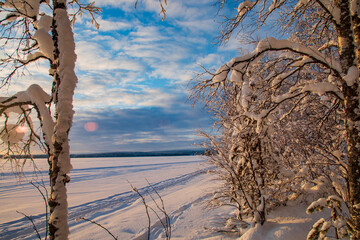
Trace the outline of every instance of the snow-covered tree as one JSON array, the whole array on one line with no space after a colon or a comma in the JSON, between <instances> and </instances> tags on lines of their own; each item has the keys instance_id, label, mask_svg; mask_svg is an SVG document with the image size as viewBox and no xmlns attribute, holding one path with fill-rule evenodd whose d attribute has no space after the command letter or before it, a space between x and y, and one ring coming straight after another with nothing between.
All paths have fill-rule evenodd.
<instances>
[{"instance_id":1,"label":"snow-covered tree","mask_svg":"<svg viewBox=\"0 0 360 240\"><path fill-rule=\"evenodd\" d=\"M85 12L90 15L92 24L99 28L94 15L100 13L101 9L95 6L95 2L75 0L0 0L0 51L1 83L0 88L10 84L12 78L25 74L28 65L41 59L46 59L49 63L49 73L52 77L52 87L51 92L47 93L37 84L30 85L25 91L21 91L11 96L0 97L0 116L2 123L0 127L1 147L2 161L8 162L20 170L29 157L31 161L34 145L47 153L49 166L50 188L50 194L48 202L49 210L48 230L50 239L68 239L69 230L68 223L68 210L66 190L66 185L70 180L68 174L72 168L70 160L69 135L74 114L73 107L73 100L74 92L77 82L77 77L74 71L76 59L74 38L72 29L78 16L80 16ZM167 0L159 0L160 13L165 20ZM133 0L136 9L138 0ZM46 12L39 12L42 8Z\"/></svg>"},{"instance_id":2,"label":"snow-covered tree","mask_svg":"<svg viewBox=\"0 0 360 240\"><path fill-rule=\"evenodd\" d=\"M338 193L349 206L350 217L347 222L353 239L360 239L360 159L360 136L359 79L360 57L360 0L308 0L292 1L278 0L272 1L262 0L260 1L239 1L237 9L233 16L226 16L220 40L225 42L242 24L246 24L248 19L259 28L275 20L279 30L286 36L291 36L286 39L278 39L268 37L259 41L253 51L229 61L202 83L207 89L206 94L230 82L240 88L236 104L244 110L235 118L246 118L256 124L256 133L265 137L269 127L276 130L284 120L295 127L301 124L306 128L297 130L306 134L306 129L316 129L314 123L321 129L310 136L294 136L298 141L302 141L296 151L300 153L300 147L306 150L302 153L306 155L311 153L310 162L303 161L303 165L314 166L319 175L318 184L322 174L324 179L329 173L322 170L342 172L344 178L335 182L336 175L330 181ZM282 149L279 153L283 156L287 152L291 153L293 150ZM229 1L219 1L221 9L227 5ZM289 147L286 139L284 148ZM346 187L338 187L341 182ZM326 121L336 123L332 126ZM326 168L317 167L325 164ZM325 142L331 145L326 147ZM205 94L205 99L210 95ZM281 133L277 140L281 139Z\"/></svg>"},{"instance_id":3,"label":"snow-covered tree","mask_svg":"<svg viewBox=\"0 0 360 240\"><path fill-rule=\"evenodd\" d=\"M77 14L87 10L91 15L100 11L92 4L82 4L77 1L55 0L51 1L41 0L6 0L0 2L1 24L0 29L1 57L0 64L2 68L2 86L9 84L11 80L23 71L27 65L40 59L46 59L50 62L49 73L52 77L52 89L50 93L45 92L41 86L33 84L24 91L19 92L10 97L2 97L0 105L0 115L3 121L1 132L3 160L18 164L17 157L22 159L26 153L31 157L33 145L36 144L46 151L48 156L50 183L50 194L48 202L49 208L49 219L48 226L50 239L67 239L69 231L68 226L68 208L66 190L66 185L70 180L68 174L72 167L70 162L69 133L72 125L73 113L73 97L77 79L74 71L76 58L74 38L71 26L74 22ZM70 4L78 9L70 20L67 8ZM36 120L40 124L40 131L36 127ZM47 13L40 12L40 7L43 7Z\"/></svg>"},{"instance_id":4,"label":"snow-covered tree","mask_svg":"<svg viewBox=\"0 0 360 240\"><path fill-rule=\"evenodd\" d=\"M221 130L219 135L212 136L204 132L200 133L210 141L206 144L207 148L212 149L213 153L209 157L209 162L218 167L210 172L216 174L220 180L224 183L222 187L217 189L210 204L215 206L224 204L234 206L237 210L236 215L238 219L243 220L250 217L255 224L259 223L264 224L267 211L277 205L283 203L288 198L279 192L286 188L278 180L279 171L277 159L271 156L271 142L268 135L261 135L256 132L257 123L246 116L241 116L244 110L240 103L241 101L239 92L241 89L234 83L227 81L222 84L212 84L205 81L194 86L195 94L193 97L196 98L203 94L206 94L205 101L206 106L214 115L216 120L215 125Z\"/></svg>"}]
</instances>

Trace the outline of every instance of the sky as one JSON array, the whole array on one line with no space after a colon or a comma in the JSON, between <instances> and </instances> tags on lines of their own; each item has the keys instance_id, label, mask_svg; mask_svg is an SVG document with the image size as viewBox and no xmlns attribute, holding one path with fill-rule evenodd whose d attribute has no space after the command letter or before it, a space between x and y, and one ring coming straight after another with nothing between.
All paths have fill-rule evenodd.
<instances>
[{"instance_id":1,"label":"sky","mask_svg":"<svg viewBox=\"0 0 360 240\"><path fill-rule=\"evenodd\" d=\"M239 54L240 44L235 37L225 45L214 44L220 33L221 18L217 15L218 7L213 5L215 0L167 0L166 17L163 22L158 0L143 0L138 2L136 10L134 0L102 0L95 3L102 8L102 13L95 17L101 28L96 29L89 16L85 14L82 18L78 18L74 30L77 57L76 74L79 79L74 98L75 115L70 135L71 153L92 153L122 151L150 151L198 148L193 144L203 141L197 135L197 130L211 128L212 120L201 105L193 107L188 99L189 91L188 85L190 80L203 71L200 65L213 70ZM49 91L52 79L48 74L48 62L41 62L28 67L31 75L13 80L11 86L7 88L8 93L23 89L35 82Z\"/></svg>"}]
</instances>

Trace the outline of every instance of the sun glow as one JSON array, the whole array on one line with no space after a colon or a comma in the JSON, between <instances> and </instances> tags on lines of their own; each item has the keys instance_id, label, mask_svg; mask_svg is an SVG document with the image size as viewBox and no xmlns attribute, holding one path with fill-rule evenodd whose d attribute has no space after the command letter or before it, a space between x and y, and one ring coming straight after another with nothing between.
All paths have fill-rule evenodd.
<instances>
[{"instance_id":1,"label":"sun glow","mask_svg":"<svg viewBox=\"0 0 360 240\"><path fill-rule=\"evenodd\" d=\"M95 122L87 122L86 124L85 122L84 129L89 132L93 132L97 130L98 128L98 124Z\"/></svg>"},{"instance_id":2,"label":"sun glow","mask_svg":"<svg viewBox=\"0 0 360 240\"><path fill-rule=\"evenodd\" d=\"M25 133L29 131L29 128L28 127L19 125L19 126L16 127L16 132L19 133Z\"/></svg>"}]
</instances>

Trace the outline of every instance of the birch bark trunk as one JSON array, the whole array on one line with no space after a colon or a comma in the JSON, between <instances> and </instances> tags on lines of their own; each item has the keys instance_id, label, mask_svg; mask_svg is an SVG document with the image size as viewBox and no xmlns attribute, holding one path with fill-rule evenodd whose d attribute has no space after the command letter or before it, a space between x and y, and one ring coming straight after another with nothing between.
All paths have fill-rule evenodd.
<instances>
[{"instance_id":1,"label":"birch bark trunk","mask_svg":"<svg viewBox=\"0 0 360 240\"><path fill-rule=\"evenodd\" d=\"M359 96L360 91L359 86L359 75L353 83L346 82L342 82L342 90L344 95L345 117L347 145L348 151L347 155L348 159L348 176L349 188L350 210L351 222L354 233L352 239L360 239L360 208L354 207L360 205L360 162L359 158L360 154L360 119ZM339 47L340 61L342 69L342 74L345 76L349 74L350 68L355 67L360 70L359 59L359 37L360 33L359 16L351 16L351 6L349 0L340 0L336 2L341 11L340 22L337 28Z\"/></svg>"},{"instance_id":2,"label":"birch bark trunk","mask_svg":"<svg viewBox=\"0 0 360 240\"><path fill-rule=\"evenodd\" d=\"M54 53L54 61L52 65L52 70L54 75L53 86L53 94L55 106L55 122L54 133L52 138L53 152L49 159L50 167L49 173L50 179L50 190L49 205L50 209L49 226L49 239L68 239L69 232L68 221L68 207L66 189L66 185L70 180L68 174L71 169L69 143L68 139L74 113L72 104L73 100L74 90L76 86L77 80L74 70L76 58L73 34L69 18L67 14L66 4L66 0L53 0L53 27L52 31L54 44L55 48Z\"/></svg>"}]
</instances>

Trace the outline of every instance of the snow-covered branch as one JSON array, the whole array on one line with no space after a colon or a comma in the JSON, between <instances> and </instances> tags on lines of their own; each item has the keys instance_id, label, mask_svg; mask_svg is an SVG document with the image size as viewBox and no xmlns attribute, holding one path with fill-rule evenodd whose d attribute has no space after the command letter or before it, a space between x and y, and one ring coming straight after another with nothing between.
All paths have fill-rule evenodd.
<instances>
[{"instance_id":1,"label":"snow-covered branch","mask_svg":"<svg viewBox=\"0 0 360 240\"><path fill-rule=\"evenodd\" d=\"M0 112L0 116L3 114L9 116L10 113L21 114L25 111L30 109L29 105L33 106L37 112L38 118L40 121L42 130L44 137L45 142L47 146L52 147L51 137L53 133L54 122L49 112L47 104L50 102L51 98L39 85L34 84L29 87L26 91L18 92L13 96L9 98L2 97L0 105L1 109ZM28 127L34 132L30 118L27 117L26 119Z\"/></svg>"},{"instance_id":2,"label":"snow-covered branch","mask_svg":"<svg viewBox=\"0 0 360 240\"><path fill-rule=\"evenodd\" d=\"M339 62L332 58L330 58L320 52L316 49L310 48L298 43L283 39L279 40L272 37L268 37L260 41L257 45L256 49L252 53L239 57L233 59L227 63L227 67L241 70L247 67L251 64L255 63L261 59L266 52L275 51L283 51L288 50L295 53L305 56L311 59L317 63L321 64L330 70L335 72L339 77L341 74L341 66ZM304 60L308 61L307 59Z\"/></svg>"}]
</instances>

